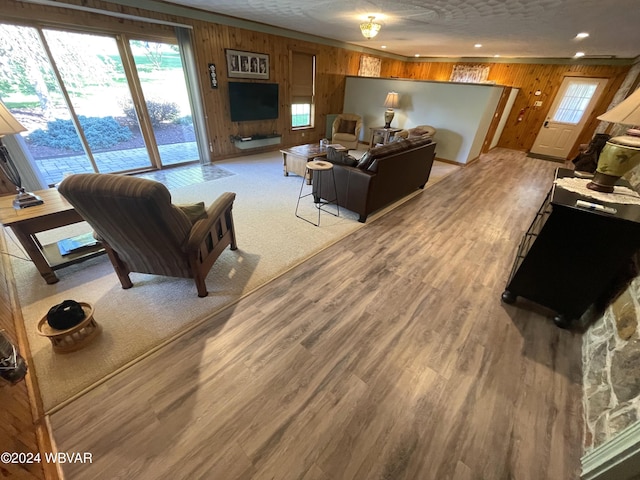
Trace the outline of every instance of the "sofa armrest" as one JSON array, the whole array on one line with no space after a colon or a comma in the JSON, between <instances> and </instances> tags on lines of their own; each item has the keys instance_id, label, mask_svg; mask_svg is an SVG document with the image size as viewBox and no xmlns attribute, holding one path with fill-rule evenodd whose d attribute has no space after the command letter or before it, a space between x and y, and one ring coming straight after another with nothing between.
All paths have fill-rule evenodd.
<instances>
[{"instance_id":1,"label":"sofa armrest","mask_svg":"<svg viewBox=\"0 0 640 480\"><path fill-rule=\"evenodd\" d=\"M376 176L375 172L364 171L355 167L339 164L334 164L333 171L335 179L339 205L347 209L362 215L366 212L369 197L371 190L371 185L375 180ZM330 179L331 171L323 171L318 175L314 174L313 181L313 192L315 197L320 197L326 200L331 200L335 198L334 194L333 185ZM320 175L324 175L320 186L322 191L318 191L318 182Z\"/></svg>"}]
</instances>

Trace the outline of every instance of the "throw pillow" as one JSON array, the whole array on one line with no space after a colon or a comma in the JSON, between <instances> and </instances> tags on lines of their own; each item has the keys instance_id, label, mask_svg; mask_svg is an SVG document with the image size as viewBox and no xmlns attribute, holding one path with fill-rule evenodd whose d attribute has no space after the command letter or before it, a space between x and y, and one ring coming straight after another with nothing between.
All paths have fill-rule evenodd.
<instances>
[{"instance_id":1,"label":"throw pillow","mask_svg":"<svg viewBox=\"0 0 640 480\"><path fill-rule=\"evenodd\" d=\"M355 166L358 162L355 158L351 156L345 151L338 151L332 147L328 147L327 152L327 160L332 163L337 164L342 164L350 166Z\"/></svg>"},{"instance_id":2,"label":"throw pillow","mask_svg":"<svg viewBox=\"0 0 640 480\"><path fill-rule=\"evenodd\" d=\"M339 124L338 127L337 133L345 133L354 134L355 132L357 120L349 120L341 119Z\"/></svg>"},{"instance_id":3,"label":"throw pillow","mask_svg":"<svg viewBox=\"0 0 640 480\"><path fill-rule=\"evenodd\" d=\"M373 161L374 159L372 156L370 151L367 151L360 159L356 165L356 167L363 170L367 170Z\"/></svg>"},{"instance_id":4,"label":"throw pillow","mask_svg":"<svg viewBox=\"0 0 640 480\"><path fill-rule=\"evenodd\" d=\"M192 204L178 204L176 205L182 212L186 214L192 224L201 219L206 217L206 210L203 202L200 202Z\"/></svg>"}]
</instances>

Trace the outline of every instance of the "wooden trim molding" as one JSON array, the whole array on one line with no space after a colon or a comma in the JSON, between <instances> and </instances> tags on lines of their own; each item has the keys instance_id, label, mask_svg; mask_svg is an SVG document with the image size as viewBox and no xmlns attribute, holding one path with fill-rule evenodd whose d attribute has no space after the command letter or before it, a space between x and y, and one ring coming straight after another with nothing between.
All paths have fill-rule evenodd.
<instances>
[{"instance_id":1,"label":"wooden trim molding","mask_svg":"<svg viewBox=\"0 0 640 480\"><path fill-rule=\"evenodd\" d=\"M583 456L581 460L583 469L582 480L631 480L636 477L640 471L640 437L640 420L604 444Z\"/></svg>"}]
</instances>

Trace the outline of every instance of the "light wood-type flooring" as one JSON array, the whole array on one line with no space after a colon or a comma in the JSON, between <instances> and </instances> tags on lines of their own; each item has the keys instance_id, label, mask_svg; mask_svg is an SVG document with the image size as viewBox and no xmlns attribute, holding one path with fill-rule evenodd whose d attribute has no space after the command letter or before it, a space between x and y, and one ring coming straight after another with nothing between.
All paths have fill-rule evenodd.
<instances>
[{"instance_id":1,"label":"light wood-type flooring","mask_svg":"<svg viewBox=\"0 0 640 480\"><path fill-rule=\"evenodd\" d=\"M521 301L513 307L500 301L517 245L551 185L555 163L527 158L521 153L498 148L277 279L194 330L53 414L51 420L59 452L92 452L93 464L64 464L67 479L111 479L444 480L577 480L583 440L580 334L556 328L547 312Z\"/></svg>"}]
</instances>

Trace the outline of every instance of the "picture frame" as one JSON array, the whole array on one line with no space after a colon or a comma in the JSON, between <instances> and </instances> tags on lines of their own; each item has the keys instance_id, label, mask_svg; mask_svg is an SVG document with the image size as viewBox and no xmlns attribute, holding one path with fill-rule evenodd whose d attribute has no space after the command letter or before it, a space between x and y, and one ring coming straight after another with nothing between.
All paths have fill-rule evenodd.
<instances>
[{"instance_id":1,"label":"picture frame","mask_svg":"<svg viewBox=\"0 0 640 480\"><path fill-rule=\"evenodd\" d=\"M229 49L225 49L227 64L227 72L229 78L234 78L257 79L268 80L270 67L268 54L264 54L252 52L241 51Z\"/></svg>"}]
</instances>

